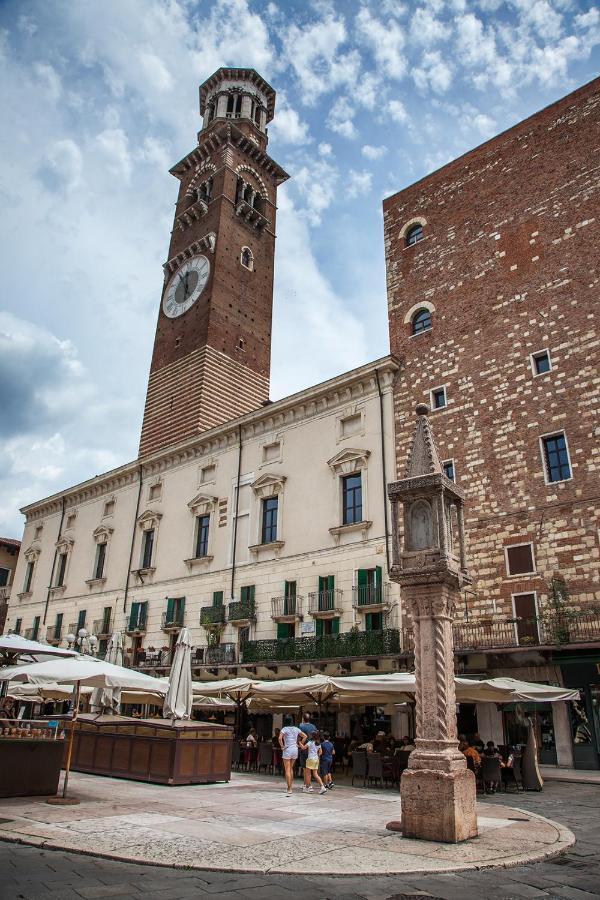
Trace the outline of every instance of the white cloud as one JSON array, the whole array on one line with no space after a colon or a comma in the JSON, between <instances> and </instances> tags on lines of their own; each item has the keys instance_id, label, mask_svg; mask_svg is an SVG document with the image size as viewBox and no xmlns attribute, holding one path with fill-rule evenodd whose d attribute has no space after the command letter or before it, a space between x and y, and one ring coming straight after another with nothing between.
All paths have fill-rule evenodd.
<instances>
[{"instance_id":1,"label":"white cloud","mask_svg":"<svg viewBox=\"0 0 600 900\"><path fill-rule=\"evenodd\" d=\"M399 100L390 100L387 106L387 111L392 120L402 124L408 121L408 114L403 103Z\"/></svg>"},{"instance_id":2,"label":"white cloud","mask_svg":"<svg viewBox=\"0 0 600 900\"><path fill-rule=\"evenodd\" d=\"M373 146L367 144L362 147L361 151L362 155L371 160L376 160L381 158L388 152L387 147L383 146Z\"/></svg>"},{"instance_id":3,"label":"white cloud","mask_svg":"<svg viewBox=\"0 0 600 900\"><path fill-rule=\"evenodd\" d=\"M396 21L389 19L385 22L372 15L368 7L364 6L360 10L356 18L357 34L362 41L371 51L379 68L390 78L400 79L404 76L407 66L407 61L403 51L405 40L405 35L402 26Z\"/></svg>"},{"instance_id":4,"label":"white cloud","mask_svg":"<svg viewBox=\"0 0 600 900\"><path fill-rule=\"evenodd\" d=\"M318 147L319 154L325 157L332 157L332 147L330 143L325 142L321 142Z\"/></svg>"},{"instance_id":5,"label":"white cloud","mask_svg":"<svg viewBox=\"0 0 600 900\"><path fill-rule=\"evenodd\" d=\"M173 86L173 80L172 76L164 62L154 53L147 50L142 50L139 55L139 63L141 70L144 75L146 80L158 94L169 91Z\"/></svg>"},{"instance_id":6,"label":"white cloud","mask_svg":"<svg viewBox=\"0 0 600 900\"><path fill-rule=\"evenodd\" d=\"M60 77L52 65L45 63L38 62L33 67L34 71L38 78L40 85L47 95L52 101L57 101L60 97L62 93L62 85Z\"/></svg>"},{"instance_id":7,"label":"white cloud","mask_svg":"<svg viewBox=\"0 0 600 900\"><path fill-rule=\"evenodd\" d=\"M352 86L356 83L360 67L360 56L356 50L341 50L348 37L345 22L331 11L325 11L324 17L304 26L286 23L281 33L286 60L296 74L303 91L302 100L306 105L313 105L321 94L326 93L343 86Z\"/></svg>"},{"instance_id":8,"label":"white cloud","mask_svg":"<svg viewBox=\"0 0 600 900\"><path fill-rule=\"evenodd\" d=\"M296 171L292 171L292 182L289 189L294 193L296 204L300 213L311 225L316 226L321 224L323 212L334 202L339 174L338 169L324 158L309 160Z\"/></svg>"},{"instance_id":9,"label":"white cloud","mask_svg":"<svg viewBox=\"0 0 600 900\"><path fill-rule=\"evenodd\" d=\"M114 128L105 130L96 136L96 142L99 149L107 163L109 170L115 174L120 175L127 181L129 181L131 174L132 165L127 136L122 128Z\"/></svg>"},{"instance_id":10,"label":"white cloud","mask_svg":"<svg viewBox=\"0 0 600 900\"><path fill-rule=\"evenodd\" d=\"M429 88L436 93L445 93L449 88L452 82L453 74L451 68L443 59L439 51L431 51L424 54L421 62L421 66L413 68L411 72L413 79L420 90L425 91Z\"/></svg>"},{"instance_id":11,"label":"white cloud","mask_svg":"<svg viewBox=\"0 0 600 900\"><path fill-rule=\"evenodd\" d=\"M41 161L36 173L38 178L50 192L57 193L63 191L71 191L78 187L81 181L83 162L82 154L77 144L70 137L55 142L49 149Z\"/></svg>"},{"instance_id":12,"label":"white cloud","mask_svg":"<svg viewBox=\"0 0 600 900\"><path fill-rule=\"evenodd\" d=\"M411 19L411 40L416 43L423 46L428 47L440 41L447 39L450 33L450 27L438 19L430 8L424 7L416 9Z\"/></svg>"},{"instance_id":13,"label":"white cloud","mask_svg":"<svg viewBox=\"0 0 600 900\"><path fill-rule=\"evenodd\" d=\"M372 173L364 170L360 172L351 169L348 173L345 186L345 196L350 199L354 199L360 196L363 196L369 193L372 187Z\"/></svg>"},{"instance_id":14,"label":"white cloud","mask_svg":"<svg viewBox=\"0 0 600 900\"><path fill-rule=\"evenodd\" d=\"M358 133L353 122L353 118L356 110L349 97L340 96L331 107L327 120L328 127L333 131L348 139L352 139L356 137Z\"/></svg>"},{"instance_id":15,"label":"white cloud","mask_svg":"<svg viewBox=\"0 0 600 900\"><path fill-rule=\"evenodd\" d=\"M308 124L301 120L296 110L290 106L282 104L279 97L276 115L270 127L270 137L284 144L301 145L311 142Z\"/></svg>"}]
</instances>

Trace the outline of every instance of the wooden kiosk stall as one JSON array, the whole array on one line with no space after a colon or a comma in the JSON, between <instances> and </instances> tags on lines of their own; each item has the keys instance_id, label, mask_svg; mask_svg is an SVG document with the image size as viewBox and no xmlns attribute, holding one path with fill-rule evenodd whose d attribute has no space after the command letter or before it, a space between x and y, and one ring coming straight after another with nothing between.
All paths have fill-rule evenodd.
<instances>
[{"instance_id":1,"label":"wooden kiosk stall","mask_svg":"<svg viewBox=\"0 0 600 900\"><path fill-rule=\"evenodd\" d=\"M47 796L56 794L58 786L65 742L62 733L58 737L56 728L50 728L47 722L22 722L15 719L9 726L0 730L0 798L30 796ZM45 727L37 727L38 723Z\"/></svg>"},{"instance_id":2,"label":"wooden kiosk stall","mask_svg":"<svg viewBox=\"0 0 600 900\"><path fill-rule=\"evenodd\" d=\"M184 720L154 719L140 719L117 716L79 715L75 729L71 770L168 785L202 784L230 780L233 731L229 726Z\"/></svg>"}]
</instances>

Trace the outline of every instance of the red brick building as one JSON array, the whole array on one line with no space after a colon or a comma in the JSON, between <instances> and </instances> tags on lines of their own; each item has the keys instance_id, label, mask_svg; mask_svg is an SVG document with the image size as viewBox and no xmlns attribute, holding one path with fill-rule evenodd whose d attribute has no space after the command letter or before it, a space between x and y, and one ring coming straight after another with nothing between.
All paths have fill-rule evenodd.
<instances>
[{"instance_id":1,"label":"red brick building","mask_svg":"<svg viewBox=\"0 0 600 900\"><path fill-rule=\"evenodd\" d=\"M600 739L600 612L600 490L598 334L600 179L600 78L384 201L384 218L391 353L402 363L395 389L396 444L399 467L406 461L415 404L425 400L432 407L431 422L446 470L466 490L469 560L474 582L455 632L462 667L471 671L501 670L543 680L561 677L569 685L585 688L586 716ZM581 764L599 764L591 745L574 745Z\"/></svg>"}]
</instances>

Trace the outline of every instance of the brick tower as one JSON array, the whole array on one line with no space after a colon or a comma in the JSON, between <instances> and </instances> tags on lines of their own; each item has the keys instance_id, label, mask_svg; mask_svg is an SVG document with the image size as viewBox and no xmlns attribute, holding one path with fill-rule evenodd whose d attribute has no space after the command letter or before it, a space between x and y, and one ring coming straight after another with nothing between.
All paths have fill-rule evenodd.
<instances>
[{"instance_id":1,"label":"brick tower","mask_svg":"<svg viewBox=\"0 0 600 900\"><path fill-rule=\"evenodd\" d=\"M221 68L200 86L200 112L204 119L197 146L170 170L180 182L155 339L139 451L140 457L174 444L260 406L268 398L269 384L276 203L277 187L289 177L267 154L267 124L274 114L275 92L253 69Z\"/></svg>"}]
</instances>

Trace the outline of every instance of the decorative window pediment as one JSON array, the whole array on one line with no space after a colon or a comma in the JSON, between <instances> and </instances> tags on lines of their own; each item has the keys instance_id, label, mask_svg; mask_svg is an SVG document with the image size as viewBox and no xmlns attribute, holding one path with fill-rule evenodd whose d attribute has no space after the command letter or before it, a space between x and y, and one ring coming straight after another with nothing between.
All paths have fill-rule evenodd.
<instances>
[{"instance_id":1,"label":"decorative window pediment","mask_svg":"<svg viewBox=\"0 0 600 900\"><path fill-rule=\"evenodd\" d=\"M251 486L257 497L264 498L277 495L282 493L286 479L286 476L275 475L266 473L253 482Z\"/></svg>"},{"instance_id":2,"label":"decorative window pediment","mask_svg":"<svg viewBox=\"0 0 600 900\"><path fill-rule=\"evenodd\" d=\"M155 510L150 510L148 509L139 516L137 520L138 525L142 531L147 531L157 527L157 526L163 514Z\"/></svg>"},{"instance_id":3,"label":"decorative window pediment","mask_svg":"<svg viewBox=\"0 0 600 900\"><path fill-rule=\"evenodd\" d=\"M74 541L72 538L63 536L57 541L55 545L57 550L59 554L65 553L69 553L74 545Z\"/></svg>"},{"instance_id":4,"label":"decorative window pediment","mask_svg":"<svg viewBox=\"0 0 600 900\"><path fill-rule=\"evenodd\" d=\"M106 543L109 541L114 529L103 525L100 525L93 531L92 536L96 544Z\"/></svg>"},{"instance_id":5,"label":"decorative window pediment","mask_svg":"<svg viewBox=\"0 0 600 900\"><path fill-rule=\"evenodd\" d=\"M39 546L32 545L24 552L24 556L27 562L35 563L39 559L41 552L41 550Z\"/></svg>"},{"instance_id":6,"label":"decorative window pediment","mask_svg":"<svg viewBox=\"0 0 600 900\"><path fill-rule=\"evenodd\" d=\"M197 516L206 515L210 515L211 511L215 508L218 498L202 493L198 493L187 505L192 513Z\"/></svg>"},{"instance_id":7,"label":"decorative window pediment","mask_svg":"<svg viewBox=\"0 0 600 900\"><path fill-rule=\"evenodd\" d=\"M332 471L336 475L347 475L361 470L366 467L370 452L369 450L348 448L341 451L329 460L328 464Z\"/></svg>"}]
</instances>

